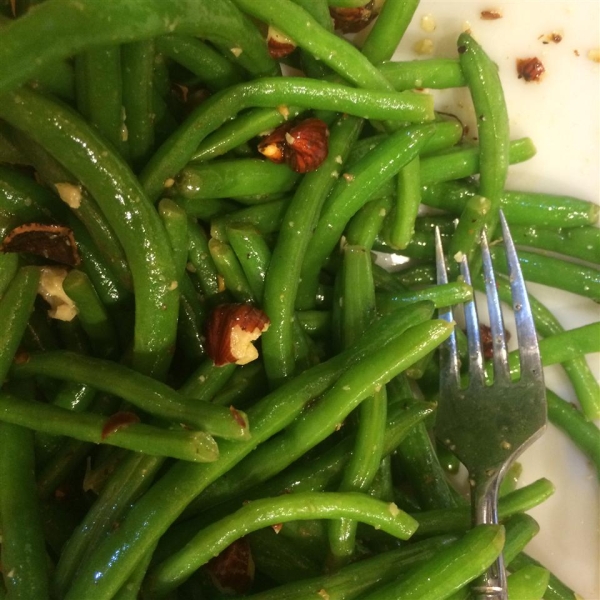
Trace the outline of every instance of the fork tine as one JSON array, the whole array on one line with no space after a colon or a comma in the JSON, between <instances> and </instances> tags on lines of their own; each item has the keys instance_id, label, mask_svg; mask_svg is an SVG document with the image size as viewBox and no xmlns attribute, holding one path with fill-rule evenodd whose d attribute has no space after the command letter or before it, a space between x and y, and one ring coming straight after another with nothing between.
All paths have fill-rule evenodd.
<instances>
[{"instance_id":1,"label":"fork tine","mask_svg":"<svg viewBox=\"0 0 600 600\"><path fill-rule=\"evenodd\" d=\"M485 374L483 362L483 355L479 325L479 321L475 299L474 298L464 304L464 313L467 332L469 359L469 386L478 386L483 387L485 384ZM472 284L467 258L463 257L460 267L463 278L468 285Z\"/></svg>"},{"instance_id":2,"label":"fork tine","mask_svg":"<svg viewBox=\"0 0 600 600\"><path fill-rule=\"evenodd\" d=\"M488 308L490 320L490 326L492 338L493 350L494 382L510 382L510 376L508 362L508 355L502 314L488 242L486 232L483 230L481 238L481 247L483 263L483 270Z\"/></svg>"},{"instance_id":3,"label":"fork tine","mask_svg":"<svg viewBox=\"0 0 600 600\"><path fill-rule=\"evenodd\" d=\"M441 386L443 390L447 386L453 389L459 387L459 380L460 376L459 371L457 342L454 330L449 337L440 348L441 356ZM443 284L448 283L448 277L440 232L438 227L435 227L435 234L436 266L437 278L437 284ZM438 309L438 317L450 323L454 323L454 317L452 307L448 307Z\"/></svg>"},{"instance_id":4,"label":"fork tine","mask_svg":"<svg viewBox=\"0 0 600 600\"><path fill-rule=\"evenodd\" d=\"M500 221L502 229L508 267L509 280L511 288L513 305L520 356L521 378L536 378L542 372L542 368L537 337L532 313L524 280L515 248L504 214L500 210Z\"/></svg>"}]
</instances>

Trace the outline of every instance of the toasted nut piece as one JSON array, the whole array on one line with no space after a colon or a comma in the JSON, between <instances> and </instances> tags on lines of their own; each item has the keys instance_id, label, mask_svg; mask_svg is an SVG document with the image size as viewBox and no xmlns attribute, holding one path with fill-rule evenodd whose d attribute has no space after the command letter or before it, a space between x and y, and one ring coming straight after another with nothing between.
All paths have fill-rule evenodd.
<instances>
[{"instance_id":1,"label":"toasted nut piece","mask_svg":"<svg viewBox=\"0 0 600 600\"><path fill-rule=\"evenodd\" d=\"M208 320L206 341L207 345L207 353L217 367L232 363L241 365L246 364L258 358L258 352L251 342L259 338L262 333L268 329L270 321L265 313L261 310L248 304L226 304L215 307Z\"/></svg>"},{"instance_id":2,"label":"toasted nut piece","mask_svg":"<svg viewBox=\"0 0 600 600\"><path fill-rule=\"evenodd\" d=\"M285 155L287 144L285 137L293 126L293 123L285 123L275 129L268 135L264 137L258 145L258 151L271 161L278 164L285 162Z\"/></svg>"},{"instance_id":3,"label":"toasted nut piece","mask_svg":"<svg viewBox=\"0 0 600 600\"><path fill-rule=\"evenodd\" d=\"M286 36L279 30L269 25L267 36L267 40L268 50L271 57L277 60L286 57L294 51L296 47L295 43L290 38Z\"/></svg>"},{"instance_id":4,"label":"toasted nut piece","mask_svg":"<svg viewBox=\"0 0 600 600\"><path fill-rule=\"evenodd\" d=\"M535 81L539 81L542 75L545 71L544 65L542 63L536 56L531 58L523 59L517 59L517 70L518 78L523 79L527 82Z\"/></svg>"},{"instance_id":5,"label":"toasted nut piece","mask_svg":"<svg viewBox=\"0 0 600 600\"><path fill-rule=\"evenodd\" d=\"M64 280L68 273L66 268L55 266L45 266L41 268L40 278L38 286L38 292L42 297L50 306L48 317L64 321L70 321L74 319L77 314L77 309L74 303L64 290L63 285Z\"/></svg>"},{"instance_id":6,"label":"toasted nut piece","mask_svg":"<svg viewBox=\"0 0 600 600\"><path fill-rule=\"evenodd\" d=\"M101 437L103 440L112 434L120 430L129 426L140 422L140 417L136 414L130 411L120 411L110 416L105 423L102 430Z\"/></svg>"},{"instance_id":7,"label":"toasted nut piece","mask_svg":"<svg viewBox=\"0 0 600 600\"><path fill-rule=\"evenodd\" d=\"M292 128L284 135L287 142L287 148L284 154L286 163L295 171L299 173L307 173L315 170L326 160L328 153L328 145L329 131L325 122L319 119L313 118L302 121Z\"/></svg>"},{"instance_id":8,"label":"toasted nut piece","mask_svg":"<svg viewBox=\"0 0 600 600\"><path fill-rule=\"evenodd\" d=\"M217 556L209 561L207 566L210 577L217 588L223 593L236 594L246 594L250 589L254 580L255 568L249 543L245 538L241 538L229 546Z\"/></svg>"},{"instance_id":9,"label":"toasted nut piece","mask_svg":"<svg viewBox=\"0 0 600 600\"><path fill-rule=\"evenodd\" d=\"M380 3L372 0L361 7L350 8L330 7L330 14L334 21L334 28L344 33L355 33L360 31L366 27L377 15L379 11Z\"/></svg>"}]
</instances>

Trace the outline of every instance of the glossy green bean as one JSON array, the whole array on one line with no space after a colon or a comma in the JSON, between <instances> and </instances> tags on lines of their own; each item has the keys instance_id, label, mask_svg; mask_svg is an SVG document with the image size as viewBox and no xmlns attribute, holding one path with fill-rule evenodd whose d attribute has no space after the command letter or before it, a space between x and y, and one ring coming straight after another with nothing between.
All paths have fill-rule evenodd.
<instances>
[{"instance_id":1,"label":"glossy green bean","mask_svg":"<svg viewBox=\"0 0 600 600\"><path fill-rule=\"evenodd\" d=\"M205 359L179 389L178 391L185 396L201 401L211 401L214 397L228 382L238 367L233 363L228 364L220 367L216 367L211 359Z\"/></svg>"},{"instance_id":2,"label":"glossy green bean","mask_svg":"<svg viewBox=\"0 0 600 600\"><path fill-rule=\"evenodd\" d=\"M167 35L156 38L157 50L182 65L197 76L201 82L207 85L210 90L217 91L241 82L242 78L240 73L233 63L202 41L192 36L176 35Z\"/></svg>"},{"instance_id":3,"label":"glossy green bean","mask_svg":"<svg viewBox=\"0 0 600 600\"><path fill-rule=\"evenodd\" d=\"M434 125L408 127L392 134L376 148L343 174L343 179L339 181L323 208L308 249L305 255L301 276L302 281L298 293L297 308L313 308L318 278L318 274L326 258L333 250L349 220L387 180L391 179L400 169L417 156L424 143L434 133Z\"/></svg>"},{"instance_id":4,"label":"glossy green bean","mask_svg":"<svg viewBox=\"0 0 600 600\"><path fill-rule=\"evenodd\" d=\"M23 267L18 271L0 300L0 321L3 325L0 335L0 381L5 381L15 354L18 348L33 309L33 305L37 292L38 283L40 278L40 270L34 267Z\"/></svg>"},{"instance_id":5,"label":"glossy green bean","mask_svg":"<svg viewBox=\"0 0 600 600\"><path fill-rule=\"evenodd\" d=\"M115 358L118 351L118 340L114 326L106 310L89 279L82 271L74 269L68 273L63 282L63 288L66 293L73 301L77 309L78 319L89 338L96 355L102 358Z\"/></svg>"},{"instance_id":6,"label":"glossy green bean","mask_svg":"<svg viewBox=\"0 0 600 600\"><path fill-rule=\"evenodd\" d=\"M592 263L598 263L600 259L600 230L596 227L588 226L555 230L538 227L511 226L511 235L516 246L530 246L538 249L545 250L577 258Z\"/></svg>"},{"instance_id":7,"label":"glossy green bean","mask_svg":"<svg viewBox=\"0 0 600 600\"><path fill-rule=\"evenodd\" d=\"M106 434L107 418L89 413L76 412L33 401L23 401L8 394L0 393L0 420L53 435L68 436L79 440L98 444L103 443L153 455L170 457L197 462L209 462L218 459L218 450L215 440L208 434L201 431L180 431L163 429L140 423L129 424L123 428L119 428Z\"/></svg>"},{"instance_id":8,"label":"glossy green bean","mask_svg":"<svg viewBox=\"0 0 600 600\"><path fill-rule=\"evenodd\" d=\"M266 196L270 194L290 191L295 185L299 176L284 164L276 164L269 161L253 158L222 160L194 165L190 165L183 169L176 178L175 184L166 191L174 197L189 200L196 200L206 198L231 198L253 196Z\"/></svg>"},{"instance_id":9,"label":"glossy green bean","mask_svg":"<svg viewBox=\"0 0 600 600\"><path fill-rule=\"evenodd\" d=\"M397 91L418 88L444 89L446 88L463 87L467 84L458 59L442 58L420 60L383 62L377 65L380 71Z\"/></svg>"},{"instance_id":10,"label":"glossy green bean","mask_svg":"<svg viewBox=\"0 0 600 600\"><path fill-rule=\"evenodd\" d=\"M240 224L234 224L227 227L227 237L240 263L253 294L257 302L262 303L266 275L271 259L271 251L264 238L254 227Z\"/></svg>"},{"instance_id":11,"label":"glossy green bean","mask_svg":"<svg viewBox=\"0 0 600 600\"><path fill-rule=\"evenodd\" d=\"M239 50L239 62L254 75L274 74L277 70L276 64L269 56L263 40L256 28L227 0L220 2L217 10L212 2L204 1L190 4L182 0L164 5L148 0L121 3L116 7L97 0L87 2L85 10L67 0L62 0L48 5L43 3L34 11L3 28L3 43L0 55L0 64L7 67L2 69L0 76L0 93L13 89L59 59L68 57L89 47L148 39L166 33L190 34L212 41L235 57L233 50ZM27 40L26 52L22 47Z\"/></svg>"},{"instance_id":12,"label":"glossy green bean","mask_svg":"<svg viewBox=\"0 0 600 600\"><path fill-rule=\"evenodd\" d=\"M492 204L490 200L483 196L474 196L467 201L459 219L454 233L449 243L447 251L453 268L463 257L466 257L469 264L471 263L474 253L478 249L482 231L489 219L489 213L492 209Z\"/></svg>"},{"instance_id":13,"label":"glossy green bean","mask_svg":"<svg viewBox=\"0 0 600 600\"><path fill-rule=\"evenodd\" d=\"M391 221L388 236L389 244L395 249L401 250L407 247L411 240L414 232L414 227L421 201L420 168L420 161L418 157L412 160L399 171L397 178L397 191L395 209L390 219Z\"/></svg>"},{"instance_id":14,"label":"glossy green bean","mask_svg":"<svg viewBox=\"0 0 600 600\"><path fill-rule=\"evenodd\" d=\"M233 405L240 408L244 409L258 400L264 395L264 390L267 389L267 381L263 366L259 360L255 362L236 368L226 387L222 390L213 398L212 402L218 405L229 406Z\"/></svg>"},{"instance_id":15,"label":"glossy green bean","mask_svg":"<svg viewBox=\"0 0 600 600\"><path fill-rule=\"evenodd\" d=\"M293 320L297 295L306 254L309 246L310 234L317 221L324 202L334 183L331 173L339 167L338 160L345 161L350 147L360 134L362 123L359 119L342 117L331 128L329 143L329 153L321 168L305 176L291 201L285 210L285 215L281 221L285 224L279 234L271 259L265 282L263 309L271 320L271 325L262 337L262 353L269 380L275 385L292 375L296 366L293 351Z\"/></svg>"},{"instance_id":16,"label":"glossy green bean","mask_svg":"<svg viewBox=\"0 0 600 600\"><path fill-rule=\"evenodd\" d=\"M147 372L161 374L165 372L171 359L171 351L176 333L178 302L178 291L172 288L175 275L168 239L156 212L146 199L137 181L128 168L86 123L69 110L46 98L22 89L3 98L0 114L7 120L30 135L84 183L98 202L124 248L133 274L136 306L134 345L134 363L137 369ZM145 239L153 239L152 248L145 243ZM132 228L139 233L135 236L130 235ZM127 215L127 219L123 219L123 210Z\"/></svg>"},{"instance_id":17,"label":"glossy green bean","mask_svg":"<svg viewBox=\"0 0 600 600\"><path fill-rule=\"evenodd\" d=\"M147 552L144 558L140 561L135 570L114 597L114 600L138 600L143 582L154 553L154 548Z\"/></svg>"},{"instance_id":18,"label":"glossy green bean","mask_svg":"<svg viewBox=\"0 0 600 600\"><path fill-rule=\"evenodd\" d=\"M188 216L182 208L170 199L165 198L160 201L158 205L158 212L167 233L172 251L178 281L184 276L188 258L189 239L188 230Z\"/></svg>"},{"instance_id":19,"label":"glossy green bean","mask_svg":"<svg viewBox=\"0 0 600 600\"><path fill-rule=\"evenodd\" d=\"M252 423L252 444L243 444L224 441L219 445L220 459L212 465L174 465L153 488L137 501L118 530L97 546L89 560L83 565L66 596L66 600L77 600L84 593L89 600L109 599L133 572L141 554L152 546L192 500L208 486L238 463L258 445L291 423L310 399L324 392L348 367L369 355L376 349L383 347L400 331L404 330L405 322L396 314L387 319L381 319L372 326L367 340L362 338L356 346L324 363L311 368L265 397L248 410ZM117 551L119 560L113 559ZM429 304L429 314L433 311Z\"/></svg>"},{"instance_id":20,"label":"glossy green bean","mask_svg":"<svg viewBox=\"0 0 600 600\"><path fill-rule=\"evenodd\" d=\"M14 377L25 377L42 374L55 378L87 384L107 393L116 395L147 412L156 416L178 423L186 423L212 434L231 439L244 440L249 438L249 430L244 413L238 412L239 421L226 408L213 406L207 403L192 403L169 386L116 363L62 351L31 355L28 362L13 366L12 373Z\"/></svg>"},{"instance_id":21,"label":"glossy green bean","mask_svg":"<svg viewBox=\"0 0 600 600\"><path fill-rule=\"evenodd\" d=\"M525 280L547 285L589 298L596 301L600 301L600 269L590 266L581 265L545 255L519 250L519 261ZM507 274L505 250L496 245L491 250L495 268L501 273Z\"/></svg>"},{"instance_id":22,"label":"glossy green bean","mask_svg":"<svg viewBox=\"0 0 600 600\"><path fill-rule=\"evenodd\" d=\"M218 275L217 268L210 254L208 244L209 239L203 228L194 220L189 219L188 224L189 247L188 252L188 258L193 268L192 272L196 275L204 295L208 297L215 295L219 293Z\"/></svg>"},{"instance_id":23,"label":"glossy green bean","mask_svg":"<svg viewBox=\"0 0 600 600\"><path fill-rule=\"evenodd\" d=\"M199 200L178 199L177 204L190 216L206 222L217 219L228 214L241 209L241 204L232 200L226 199L208 199L204 198Z\"/></svg>"},{"instance_id":24,"label":"glossy green bean","mask_svg":"<svg viewBox=\"0 0 600 600\"><path fill-rule=\"evenodd\" d=\"M355 519L365 522L401 539L408 539L416 528L416 522L393 504L374 499L364 494L350 493L301 493L291 495L255 500L229 517L206 528L200 532L180 551L156 567L150 575L149 589L152 597L160 598L183 582L193 571L201 566L235 540L247 533L266 526L292 521L319 518L338 518L343 517Z\"/></svg>"},{"instance_id":25,"label":"glossy green bean","mask_svg":"<svg viewBox=\"0 0 600 600\"><path fill-rule=\"evenodd\" d=\"M165 460L160 457L131 453L119 466L64 546L53 577L53 589L57 597L64 597L78 569L89 557L101 539L112 529L115 522L119 522L135 500L150 486Z\"/></svg>"},{"instance_id":26,"label":"glossy green bean","mask_svg":"<svg viewBox=\"0 0 600 600\"><path fill-rule=\"evenodd\" d=\"M433 119L432 101L430 97L406 92L367 91L305 78L265 78L257 81L232 87L211 97L193 112L185 123L167 140L150 161L140 176L145 192L154 200L162 193L165 182L176 175L187 163L205 137L227 121L233 118L243 109L261 107L266 108L292 104L298 107L336 111L367 118L384 119L388 118L404 121L420 121Z\"/></svg>"},{"instance_id":27,"label":"glossy green bean","mask_svg":"<svg viewBox=\"0 0 600 600\"><path fill-rule=\"evenodd\" d=\"M126 138L129 159L136 170L140 168L149 157L155 142L153 103L154 84L153 80L155 51L155 40L145 40L121 45L122 90L124 122L122 136Z\"/></svg>"},{"instance_id":28,"label":"glossy green bean","mask_svg":"<svg viewBox=\"0 0 600 600\"><path fill-rule=\"evenodd\" d=\"M507 589L510 598L514 600L543 600L549 582L550 576L550 572L542 567L531 565L523 568L509 575L507 579Z\"/></svg>"},{"instance_id":29,"label":"glossy green bean","mask_svg":"<svg viewBox=\"0 0 600 600\"><path fill-rule=\"evenodd\" d=\"M223 284L224 289L230 293L237 302L251 302L256 300L254 294L240 263L232 247L227 243L219 241L211 238L208 243L209 252L215 264L219 276Z\"/></svg>"},{"instance_id":30,"label":"glossy green bean","mask_svg":"<svg viewBox=\"0 0 600 600\"><path fill-rule=\"evenodd\" d=\"M2 524L2 560L4 584L9 595L16 600L46 600L50 598L46 552L34 476L35 464L32 433L23 428L3 422L0 425L0 479L3 483L0 487L0 517Z\"/></svg>"},{"instance_id":31,"label":"glossy green bean","mask_svg":"<svg viewBox=\"0 0 600 600\"><path fill-rule=\"evenodd\" d=\"M349 222L346 232L346 238L349 244L362 246L370 250L372 249L376 241L378 235L383 226L386 217L392 206L392 199L388 197L382 197L382 198L371 201L364 205Z\"/></svg>"},{"instance_id":32,"label":"glossy green bean","mask_svg":"<svg viewBox=\"0 0 600 600\"><path fill-rule=\"evenodd\" d=\"M572 590L556 577L554 574L550 573L547 589L544 594L545 600L577 600L581 597ZM513 571L517 571L524 568L532 566L543 567L539 562L530 557L527 554L521 553L509 563L509 569Z\"/></svg>"},{"instance_id":33,"label":"glossy green bean","mask_svg":"<svg viewBox=\"0 0 600 600\"><path fill-rule=\"evenodd\" d=\"M389 0L384 3L380 13L361 48L362 53L373 63L377 63L391 59L411 20L419 4L418 0ZM422 85L417 87L426 87Z\"/></svg>"},{"instance_id":34,"label":"glossy green bean","mask_svg":"<svg viewBox=\"0 0 600 600\"><path fill-rule=\"evenodd\" d=\"M595 224L598 220L600 213L600 207L596 204L572 197L532 192L504 191L501 197L500 205L510 225L549 227L577 227ZM425 185L422 191L422 202L429 206L446 210L457 216L462 212L467 199L477 194L475 187L464 182L447 181L443 183L433 183L429 185Z\"/></svg>"},{"instance_id":35,"label":"glossy green bean","mask_svg":"<svg viewBox=\"0 0 600 600\"><path fill-rule=\"evenodd\" d=\"M418 567L407 576L364 595L362 600L406 600L410 599L429 600L443 600L484 572L501 553L505 539L504 527L496 525L481 525L472 529L463 537L449 546L442 549L428 562Z\"/></svg>"},{"instance_id":36,"label":"glossy green bean","mask_svg":"<svg viewBox=\"0 0 600 600\"><path fill-rule=\"evenodd\" d=\"M15 276L19 268L19 256L15 253L2 253L0 256L0 300L1 300L6 290Z\"/></svg>"},{"instance_id":37,"label":"glossy green bean","mask_svg":"<svg viewBox=\"0 0 600 600\"><path fill-rule=\"evenodd\" d=\"M380 314L385 314L398 308L412 303L424 300L428 300L434 303L436 307L440 307L456 305L472 299L473 295L473 288L461 281L452 283L434 286L415 291L395 292L381 292L377 294L377 309Z\"/></svg>"}]
</instances>

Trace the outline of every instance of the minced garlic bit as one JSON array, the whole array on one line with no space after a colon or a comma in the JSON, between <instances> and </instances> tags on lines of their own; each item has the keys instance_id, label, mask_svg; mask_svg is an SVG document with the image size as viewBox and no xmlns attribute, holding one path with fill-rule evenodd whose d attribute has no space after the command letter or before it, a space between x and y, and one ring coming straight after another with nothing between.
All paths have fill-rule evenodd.
<instances>
[{"instance_id":1,"label":"minced garlic bit","mask_svg":"<svg viewBox=\"0 0 600 600\"><path fill-rule=\"evenodd\" d=\"M173 178L169 178L165 180L164 185L165 188L169 188L173 186L175 184L175 180Z\"/></svg>"},{"instance_id":2,"label":"minced garlic bit","mask_svg":"<svg viewBox=\"0 0 600 600\"><path fill-rule=\"evenodd\" d=\"M63 282L68 273L67 269L60 267L54 267L46 266L41 268L40 280L38 286L38 292L51 307L47 314L52 318L64 321L71 321L77 314L77 309L72 299L68 297L63 288Z\"/></svg>"},{"instance_id":3,"label":"minced garlic bit","mask_svg":"<svg viewBox=\"0 0 600 600\"><path fill-rule=\"evenodd\" d=\"M436 23L433 16L431 14L427 14L422 17L420 22L420 26L422 30L428 33L432 33L436 28Z\"/></svg>"},{"instance_id":4,"label":"minced garlic bit","mask_svg":"<svg viewBox=\"0 0 600 600\"><path fill-rule=\"evenodd\" d=\"M322 588L316 593L324 599L322 600L330 600L330 596L326 591L326 590Z\"/></svg>"},{"instance_id":5,"label":"minced garlic bit","mask_svg":"<svg viewBox=\"0 0 600 600\"><path fill-rule=\"evenodd\" d=\"M281 105L277 106L277 111L287 120L289 117L290 113L288 107L285 105Z\"/></svg>"},{"instance_id":6,"label":"minced garlic bit","mask_svg":"<svg viewBox=\"0 0 600 600\"><path fill-rule=\"evenodd\" d=\"M392 516L395 517L399 515L400 514L400 510L397 505L393 502L392 502L388 504L388 509Z\"/></svg>"},{"instance_id":7,"label":"minced garlic bit","mask_svg":"<svg viewBox=\"0 0 600 600\"><path fill-rule=\"evenodd\" d=\"M595 62L600 63L600 51L599 47L594 49L590 50L587 55L588 59L589 59Z\"/></svg>"},{"instance_id":8,"label":"minced garlic bit","mask_svg":"<svg viewBox=\"0 0 600 600\"><path fill-rule=\"evenodd\" d=\"M239 47L235 47L230 49L231 53L237 58L242 54L243 50L243 49Z\"/></svg>"},{"instance_id":9,"label":"minced garlic bit","mask_svg":"<svg viewBox=\"0 0 600 600\"><path fill-rule=\"evenodd\" d=\"M66 203L71 208L75 209L80 208L82 196L81 187L72 183L64 182L62 183L55 183L55 187L62 201Z\"/></svg>"},{"instance_id":10,"label":"minced garlic bit","mask_svg":"<svg viewBox=\"0 0 600 600\"><path fill-rule=\"evenodd\" d=\"M175 280L173 280L170 284L168 288L171 291L176 290L178 286L178 282Z\"/></svg>"},{"instance_id":11,"label":"minced garlic bit","mask_svg":"<svg viewBox=\"0 0 600 600\"><path fill-rule=\"evenodd\" d=\"M458 251L454 256L454 259L457 263L461 263L464 257L464 255L462 251Z\"/></svg>"},{"instance_id":12,"label":"minced garlic bit","mask_svg":"<svg viewBox=\"0 0 600 600\"><path fill-rule=\"evenodd\" d=\"M422 55L429 55L433 53L434 49L434 43L431 39L425 38L418 41L414 44L413 49L417 54Z\"/></svg>"}]
</instances>

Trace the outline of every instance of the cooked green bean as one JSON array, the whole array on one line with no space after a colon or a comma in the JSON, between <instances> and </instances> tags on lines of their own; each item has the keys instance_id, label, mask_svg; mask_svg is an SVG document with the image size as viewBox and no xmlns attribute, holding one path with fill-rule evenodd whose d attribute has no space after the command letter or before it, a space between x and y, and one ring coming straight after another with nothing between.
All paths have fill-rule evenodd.
<instances>
[{"instance_id":1,"label":"cooked green bean","mask_svg":"<svg viewBox=\"0 0 600 600\"><path fill-rule=\"evenodd\" d=\"M408 539L416 528L416 522L393 504L374 499L365 494L351 493L301 493L253 501L228 517L207 527L196 535L182 550L154 568L150 575L149 592L152 597L162 597L190 576L192 572L201 566L235 540L250 532L267 526L290 521L319 518L333 519L342 517L356 519L369 524L401 539Z\"/></svg>"},{"instance_id":2,"label":"cooked green bean","mask_svg":"<svg viewBox=\"0 0 600 600\"><path fill-rule=\"evenodd\" d=\"M418 156L402 168L398 174L396 203L394 212L391 221L388 237L390 245L396 249L402 250L409 244L412 238L421 198L420 171L420 161Z\"/></svg>"},{"instance_id":3,"label":"cooked green bean","mask_svg":"<svg viewBox=\"0 0 600 600\"><path fill-rule=\"evenodd\" d=\"M224 289L228 291L237 302L250 302L255 300L254 294L240 263L233 249L228 243L218 241L214 239L210 239L208 243L208 249L217 269L218 275L222 280Z\"/></svg>"},{"instance_id":4,"label":"cooked green bean","mask_svg":"<svg viewBox=\"0 0 600 600\"><path fill-rule=\"evenodd\" d=\"M203 293L207 298L219 293L218 273L217 268L210 254L208 244L208 237L204 230L196 221L190 219L188 222L188 229L189 243L188 258L193 268L193 272L197 277Z\"/></svg>"},{"instance_id":5,"label":"cooked green bean","mask_svg":"<svg viewBox=\"0 0 600 600\"><path fill-rule=\"evenodd\" d=\"M2 422L0 426L0 479L3 483L0 487L0 518L2 525L2 556L3 578L8 595L16 600L45 600L50 598L48 565L34 476L35 461L33 447L33 436L31 432L18 426Z\"/></svg>"},{"instance_id":6,"label":"cooked green bean","mask_svg":"<svg viewBox=\"0 0 600 600\"><path fill-rule=\"evenodd\" d=\"M529 565L509 575L507 579L507 589L510 598L514 600L541 600L545 597L545 593L549 583L550 575L549 571L541 567L534 565Z\"/></svg>"},{"instance_id":7,"label":"cooked green bean","mask_svg":"<svg viewBox=\"0 0 600 600\"><path fill-rule=\"evenodd\" d=\"M463 282L455 282L447 284L434 286L415 291L393 292L382 292L377 294L377 309L380 314L385 314L400 307L424 300L428 300L434 303L436 307L450 306L462 303L469 300L473 297L473 289L468 285Z\"/></svg>"},{"instance_id":8,"label":"cooked green bean","mask_svg":"<svg viewBox=\"0 0 600 600\"><path fill-rule=\"evenodd\" d=\"M384 62L378 65L380 71L397 91L409 89L420 88L442 89L456 87L463 87L466 83L460 64L457 59L443 58L436 58L432 59L392 62Z\"/></svg>"},{"instance_id":9,"label":"cooked green bean","mask_svg":"<svg viewBox=\"0 0 600 600\"><path fill-rule=\"evenodd\" d=\"M25 363L13 366L12 373L15 377L25 377L42 374L55 378L87 384L107 393L116 395L149 413L176 423L186 423L212 434L231 439L244 440L249 438L248 425L244 413L238 412L238 419L227 409L206 403L191 402L170 387L121 365L111 362L62 351L29 355L29 360Z\"/></svg>"},{"instance_id":10,"label":"cooked green bean","mask_svg":"<svg viewBox=\"0 0 600 600\"><path fill-rule=\"evenodd\" d=\"M69 436L82 441L112 445L152 455L165 456L196 462L209 462L218 458L218 451L214 438L202 431L181 431L161 429L140 423L133 423L121 428L119 422L106 434L106 428L110 426L110 419L88 413L70 411L62 408L33 401L24 401L4 393L0 393L0 420L24 427L54 435Z\"/></svg>"}]
</instances>

